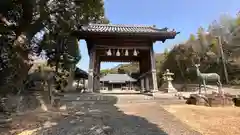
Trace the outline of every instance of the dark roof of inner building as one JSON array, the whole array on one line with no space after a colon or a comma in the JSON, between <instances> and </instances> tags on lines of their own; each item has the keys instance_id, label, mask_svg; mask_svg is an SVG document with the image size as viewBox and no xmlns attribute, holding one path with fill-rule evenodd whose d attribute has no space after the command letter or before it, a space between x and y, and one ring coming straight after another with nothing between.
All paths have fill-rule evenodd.
<instances>
[{"instance_id":1,"label":"dark roof of inner building","mask_svg":"<svg viewBox=\"0 0 240 135\"><path fill-rule=\"evenodd\" d=\"M77 67L75 71L75 79L78 79L82 78L87 79L88 77L88 73L85 71Z\"/></svg>"},{"instance_id":2,"label":"dark roof of inner building","mask_svg":"<svg viewBox=\"0 0 240 135\"><path fill-rule=\"evenodd\" d=\"M116 83L119 82L123 82L123 83L128 81L133 82L137 81L137 80L131 77L127 74L107 74L107 75L102 77L101 79L100 77L100 81L113 82L113 83L116 82Z\"/></svg>"}]
</instances>

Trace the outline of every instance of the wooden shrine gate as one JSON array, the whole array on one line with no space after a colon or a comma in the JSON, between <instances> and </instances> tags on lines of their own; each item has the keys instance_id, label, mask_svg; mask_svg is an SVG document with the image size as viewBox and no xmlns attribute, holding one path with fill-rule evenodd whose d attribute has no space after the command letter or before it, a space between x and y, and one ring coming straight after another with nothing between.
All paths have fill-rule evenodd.
<instances>
[{"instance_id":1,"label":"wooden shrine gate","mask_svg":"<svg viewBox=\"0 0 240 135\"><path fill-rule=\"evenodd\" d=\"M88 92L95 92L99 91L100 87L100 62L108 62L106 61L115 62L139 62L141 75L139 79L141 80L141 91L149 91L153 92L158 90L156 74L156 66L155 57L153 49L153 43L157 41L161 41L163 42L167 39L174 39L178 33L173 30L169 32L167 28L159 29L149 26L137 26L123 25L101 24L91 24L89 25L84 25L80 26L78 30L73 32L73 35L78 37L78 39L83 39L87 42L88 51L90 59L89 65L88 88Z\"/></svg>"}]
</instances>

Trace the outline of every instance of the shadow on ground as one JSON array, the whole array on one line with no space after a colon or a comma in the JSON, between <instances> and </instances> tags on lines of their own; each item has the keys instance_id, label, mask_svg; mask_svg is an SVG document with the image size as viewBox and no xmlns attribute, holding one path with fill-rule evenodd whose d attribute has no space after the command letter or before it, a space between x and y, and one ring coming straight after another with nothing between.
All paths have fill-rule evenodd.
<instances>
[{"instance_id":1,"label":"shadow on ground","mask_svg":"<svg viewBox=\"0 0 240 135\"><path fill-rule=\"evenodd\" d=\"M24 117L24 118L28 118L27 115L30 114L35 114L33 113L37 111L39 112L43 111L43 105L48 105L49 101L48 99L47 92L43 91L25 91L20 94L10 94L2 96L0 96L0 135L1 135L6 132L10 131L11 128L18 128L18 125L15 124L19 124L14 121L19 121L19 118ZM34 119L35 117L34 118L30 118L30 119ZM31 120L29 121L34 121L32 120ZM9 133L7 134L12 134L10 133Z\"/></svg>"},{"instance_id":2,"label":"shadow on ground","mask_svg":"<svg viewBox=\"0 0 240 135\"><path fill-rule=\"evenodd\" d=\"M117 102L117 97L108 95L104 95L98 94L97 96L89 94L84 94L80 96L72 96L72 101L68 100L71 98L69 95L67 100L61 99L67 105L66 111L62 111L57 114L61 117L48 117L49 119L42 122L39 126L40 128L33 130L33 128L28 130L29 135L51 135L49 134L58 135L168 135L164 131L154 124L149 122L145 118L137 116L125 114L117 108L114 104L118 103Z\"/></svg>"}]
</instances>

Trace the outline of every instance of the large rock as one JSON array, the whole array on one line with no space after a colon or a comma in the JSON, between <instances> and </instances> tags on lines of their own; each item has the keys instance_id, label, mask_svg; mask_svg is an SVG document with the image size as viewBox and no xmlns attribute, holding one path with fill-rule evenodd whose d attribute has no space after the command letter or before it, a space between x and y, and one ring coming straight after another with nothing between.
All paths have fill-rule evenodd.
<instances>
[{"instance_id":1,"label":"large rock","mask_svg":"<svg viewBox=\"0 0 240 135\"><path fill-rule=\"evenodd\" d=\"M187 104L200 105L213 107L226 106L232 106L234 105L233 98L231 95L227 94L222 95L217 93L213 93L211 94L204 94L206 95L200 94L191 94L189 98L188 98L186 102Z\"/></svg>"},{"instance_id":2,"label":"large rock","mask_svg":"<svg viewBox=\"0 0 240 135\"><path fill-rule=\"evenodd\" d=\"M232 99L233 99L231 95L225 94L226 95L215 94L212 94L208 95L209 106L210 105L212 107L229 106L234 106L234 103Z\"/></svg>"},{"instance_id":3,"label":"large rock","mask_svg":"<svg viewBox=\"0 0 240 135\"><path fill-rule=\"evenodd\" d=\"M61 107L61 102L60 98L54 98L53 101L52 106L53 104L53 107L59 108L60 106L60 110L62 110ZM64 108L64 110L65 110L65 109Z\"/></svg>"},{"instance_id":4,"label":"large rock","mask_svg":"<svg viewBox=\"0 0 240 135\"><path fill-rule=\"evenodd\" d=\"M233 97L233 101L235 105L235 106L240 107L240 97L235 97L234 99Z\"/></svg>"},{"instance_id":5,"label":"large rock","mask_svg":"<svg viewBox=\"0 0 240 135\"><path fill-rule=\"evenodd\" d=\"M200 105L205 106L209 106L208 99L206 96L199 94L191 94L189 98L187 99L186 104Z\"/></svg>"}]
</instances>

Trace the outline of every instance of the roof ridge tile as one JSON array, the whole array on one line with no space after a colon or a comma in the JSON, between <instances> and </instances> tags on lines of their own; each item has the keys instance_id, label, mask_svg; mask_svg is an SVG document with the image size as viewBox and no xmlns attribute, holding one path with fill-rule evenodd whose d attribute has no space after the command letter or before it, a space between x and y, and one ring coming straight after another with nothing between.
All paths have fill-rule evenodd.
<instances>
[{"instance_id":1,"label":"roof ridge tile","mask_svg":"<svg viewBox=\"0 0 240 135\"><path fill-rule=\"evenodd\" d=\"M152 26L148 25L126 24L89 24L87 25L80 25L79 30L79 32L99 33L117 33L130 34L128 35L135 34L156 34L154 35L159 34L159 37L163 36L167 36L167 37L171 38L175 37L177 33L174 31L168 31L168 29L167 27L163 28L160 29L155 27L154 25Z\"/></svg>"},{"instance_id":2,"label":"roof ridge tile","mask_svg":"<svg viewBox=\"0 0 240 135\"><path fill-rule=\"evenodd\" d=\"M154 28L150 25L136 24L89 24L89 26L101 26L116 27L135 27L150 28Z\"/></svg>"}]
</instances>

